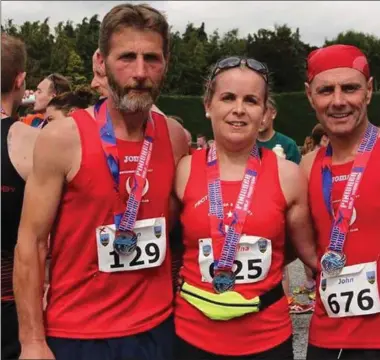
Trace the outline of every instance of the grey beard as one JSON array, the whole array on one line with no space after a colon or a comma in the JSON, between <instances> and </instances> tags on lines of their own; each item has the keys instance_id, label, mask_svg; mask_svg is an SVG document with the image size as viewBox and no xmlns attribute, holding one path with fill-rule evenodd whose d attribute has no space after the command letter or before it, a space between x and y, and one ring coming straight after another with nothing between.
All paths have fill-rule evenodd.
<instances>
[{"instance_id":1,"label":"grey beard","mask_svg":"<svg viewBox=\"0 0 380 360\"><path fill-rule=\"evenodd\" d=\"M121 96L115 91L111 88L110 95L116 108L120 111L125 112L134 112L132 113L140 112L144 112L149 111L153 104L153 97L149 94L145 94L138 96L133 96L131 97L126 94Z\"/></svg>"}]
</instances>

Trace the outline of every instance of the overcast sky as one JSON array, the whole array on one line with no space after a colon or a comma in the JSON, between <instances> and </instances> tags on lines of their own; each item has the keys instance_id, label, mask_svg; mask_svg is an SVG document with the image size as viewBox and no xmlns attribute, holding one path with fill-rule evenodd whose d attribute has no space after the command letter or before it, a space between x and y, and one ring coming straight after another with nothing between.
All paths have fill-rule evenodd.
<instances>
[{"instance_id":1,"label":"overcast sky","mask_svg":"<svg viewBox=\"0 0 380 360\"><path fill-rule=\"evenodd\" d=\"M380 36L380 1L220 1L143 1L151 4L158 9L166 13L170 24L176 30L183 32L187 23L191 22L198 26L204 21L206 26L206 32L210 33L217 28L221 34L233 28L238 28L240 36L245 36L249 33L253 33L262 28L273 29L275 24L286 24L294 30L299 26L302 41L317 46L322 45L325 39L332 39L340 32L352 29ZM48 16L52 27L60 21L65 21L69 19L76 23L80 22L83 18L98 14L100 20L115 5L126 1L1 1L1 21L12 18L16 24L21 24L26 21L44 20Z\"/></svg>"}]
</instances>

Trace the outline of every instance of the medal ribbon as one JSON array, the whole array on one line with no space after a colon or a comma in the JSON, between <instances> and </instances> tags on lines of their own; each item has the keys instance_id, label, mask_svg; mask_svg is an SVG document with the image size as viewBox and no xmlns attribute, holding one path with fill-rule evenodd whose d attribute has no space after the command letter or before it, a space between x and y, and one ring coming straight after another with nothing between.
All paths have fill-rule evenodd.
<instances>
[{"instance_id":1,"label":"medal ribbon","mask_svg":"<svg viewBox=\"0 0 380 360\"><path fill-rule=\"evenodd\" d=\"M124 231L132 231L135 225L145 183L153 147L154 136L155 134L154 123L150 115L145 130L143 143L136 170L133 177L133 183L124 213L115 213L115 225L117 230ZM112 124L111 117L107 108L106 99L103 99L96 104L94 108L95 119L97 121L102 147L106 157L107 163L114 181L115 192L119 193L119 157L116 138Z\"/></svg>"},{"instance_id":2,"label":"medal ribbon","mask_svg":"<svg viewBox=\"0 0 380 360\"><path fill-rule=\"evenodd\" d=\"M331 214L334 220L330 236L330 243L328 247L329 250L342 253L346 239L352 214L357 192L369 159L377 140L379 131L378 128L369 123L356 155L353 166L345 187L339 207L335 217L332 202L332 148L330 144L327 147L325 156L322 163L322 180L324 201L329 213Z\"/></svg>"},{"instance_id":3,"label":"medal ribbon","mask_svg":"<svg viewBox=\"0 0 380 360\"><path fill-rule=\"evenodd\" d=\"M224 230L224 212L220 176L215 143L209 149L207 160L207 170L209 209L209 214L211 233L211 238L215 241L223 241L223 247L221 252L221 256L215 268L216 271L231 271L235 259L237 247L246 219L247 214L250 207L256 183L260 165L260 160L259 151L257 145L254 146L250 154L242 183L233 214L233 219L226 234Z\"/></svg>"}]
</instances>

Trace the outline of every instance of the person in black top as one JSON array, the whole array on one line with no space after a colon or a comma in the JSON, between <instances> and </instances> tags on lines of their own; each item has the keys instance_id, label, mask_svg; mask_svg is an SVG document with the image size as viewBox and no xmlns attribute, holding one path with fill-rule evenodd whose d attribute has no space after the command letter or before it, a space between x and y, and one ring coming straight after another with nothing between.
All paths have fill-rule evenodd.
<instances>
[{"instance_id":1,"label":"person in black top","mask_svg":"<svg viewBox=\"0 0 380 360\"><path fill-rule=\"evenodd\" d=\"M20 122L17 118L17 110L22 100L25 90L25 82L26 52L24 43L20 40L2 32L1 37L1 192L1 219L2 223L1 230L1 323L2 329L1 336L1 359L18 359L20 348L18 340L18 327L16 307L14 301L12 281L14 249L17 239L17 235L24 193L25 180L32 168L32 155L35 139L40 131Z\"/></svg>"}]
</instances>

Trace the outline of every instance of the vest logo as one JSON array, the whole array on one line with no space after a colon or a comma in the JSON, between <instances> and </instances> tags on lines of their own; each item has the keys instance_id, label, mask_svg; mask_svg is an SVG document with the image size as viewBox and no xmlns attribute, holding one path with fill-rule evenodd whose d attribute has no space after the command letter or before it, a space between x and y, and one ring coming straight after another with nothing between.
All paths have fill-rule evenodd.
<instances>
[{"instance_id":1,"label":"vest logo","mask_svg":"<svg viewBox=\"0 0 380 360\"><path fill-rule=\"evenodd\" d=\"M196 208L201 205L208 199L208 195L205 196L195 203L194 208Z\"/></svg>"},{"instance_id":2,"label":"vest logo","mask_svg":"<svg viewBox=\"0 0 380 360\"><path fill-rule=\"evenodd\" d=\"M137 163L139 160L139 156L125 156L124 159L124 163Z\"/></svg>"},{"instance_id":3,"label":"vest logo","mask_svg":"<svg viewBox=\"0 0 380 360\"><path fill-rule=\"evenodd\" d=\"M340 182L347 181L350 175L341 175L339 176L334 176L332 179L333 184L335 182Z\"/></svg>"},{"instance_id":4,"label":"vest logo","mask_svg":"<svg viewBox=\"0 0 380 360\"><path fill-rule=\"evenodd\" d=\"M149 182L147 178L146 177L145 183L142 194L142 196L145 196L149 190ZM128 177L126 181L126 190L130 196L131 191L131 187L130 182L131 177Z\"/></svg>"}]
</instances>

